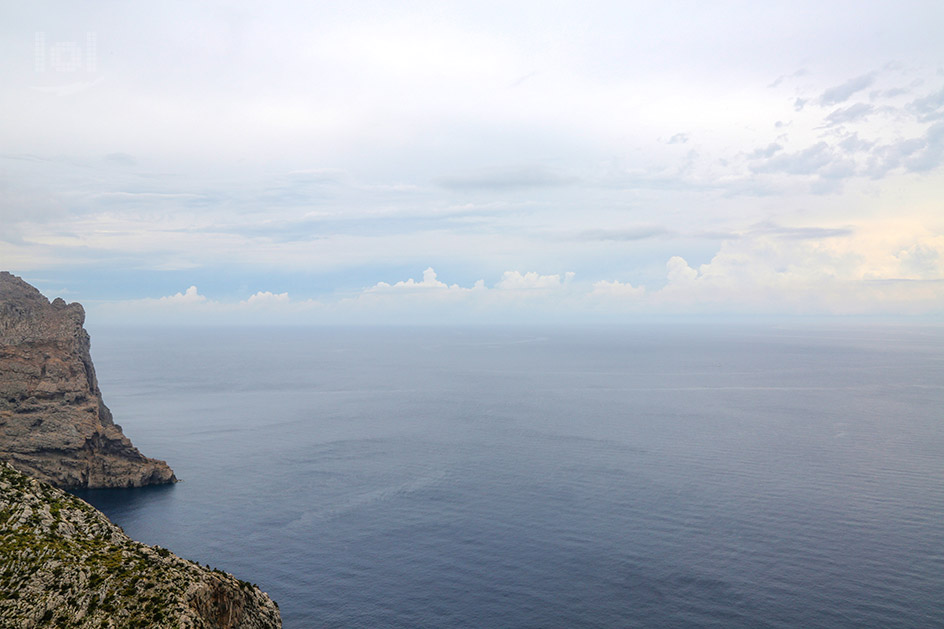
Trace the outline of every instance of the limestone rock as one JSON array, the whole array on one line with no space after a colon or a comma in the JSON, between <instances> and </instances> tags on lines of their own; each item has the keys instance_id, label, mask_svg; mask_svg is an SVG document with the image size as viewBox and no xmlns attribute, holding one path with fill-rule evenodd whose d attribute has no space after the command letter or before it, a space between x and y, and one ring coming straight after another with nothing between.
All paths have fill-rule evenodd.
<instances>
[{"instance_id":1,"label":"limestone rock","mask_svg":"<svg viewBox=\"0 0 944 629\"><path fill-rule=\"evenodd\" d=\"M151 547L131 540L103 514L76 497L23 474L0 461L0 627L31 629L39 626L84 628L169 627L192 629L272 629L282 627L278 606L259 588L226 573L185 560L160 547Z\"/></svg>"},{"instance_id":2,"label":"limestone rock","mask_svg":"<svg viewBox=\"0 0 944 629\"><path fill-rule=\"evenodd\" d=\"M17 469L59 487L70 488L130 487L176 482L175 474L165 462L144 457L122 432L102 400L90 354L90 339L84 328L85 312L79 303L66 304L60 297L50 303L37 289L8 272L0 272L0 460L8 461Z\"/></svg>"}]
</instances>

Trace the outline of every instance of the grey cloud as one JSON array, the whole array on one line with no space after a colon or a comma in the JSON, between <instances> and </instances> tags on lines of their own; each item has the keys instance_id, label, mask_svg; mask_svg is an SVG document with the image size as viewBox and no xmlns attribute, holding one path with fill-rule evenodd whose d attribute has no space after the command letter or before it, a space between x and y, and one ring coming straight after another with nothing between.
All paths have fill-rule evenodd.
<instances>
[{"instance_id":1,"label":"grey cloud","mask_svg":"<svg viewBox=\"0 0 944 629\"><path fill-rule=\"evenodd\" d=\"M927 172L944 164L944 121L930 127L924 137L907 139L886 145L874 147L865 173L874 178L879 178L898 167L902 167L909 172Z\"/></svg>"},{"instance_id":2,"label":"grey cloud","mask_svg":"<svg viewBox=\"0 0 944 629\"><path fill-rule=\"evenodd\" d=\"M869 150L877 143L874 141L868 141L860 139L857 133L853 133L848 135L838 143L838 146L847 152L850 153L865 151Z\"/></svg>"},{"instance_id":3,"label":"grey cloud","mask_svg":"<svg viewBox=\"0 0 944 629\"><path fill-rule=\"evenodd\" d=\"M768 85L768 88L775 88L779 86L783 81L789 78L794 78L804 76L808 74L808 71L804 68L802 68L789 75L780 75L778 78Z\"/></svg>"},{"instance_id":4,"label":"grey cloud","mask_svg":"<svg viewBox=\"0 0 944 629\"><path fill-rule=\"evenodd\" d=\"M689 135L685 133L677 133L668 140L668 144L672 144L687 143L689 139Z\"/></svg>"},{"instance_id":5,"label":"grey cloud","mask_svg":"<svg viewBox=\"0 0 944 629\"><path fill-rule=\"evenodd\" d=\"M834 126L855 121L863 118L874 112L875 108L871 105L864 103L858 103L848 107L836 109L825 117L826 126Z\"/></svg>"},{"instance_id":6,"label":"grey cloud","mask_svg":"<svg viewBox=\"0 0 944 629\"><path fill-rule=\"evenodd\" d=\"M534 71L519 77L510 84L508 88L514 88L519 87L539 74L539 71Z\"/></svg>"},{"instance_id":7,"label":"grey cloud","mask_svg":"<svg viewBox=\"0 0 944 629\"><path fill-rule=\"evenodd\" d=\"M854 78L840 85L825 90L819 97L818 102L822 105L826 106L838 104L844 102L854 94L871 86L875 80L875 73L873 72Z\"/></svg>"},{"instance_id":8,"label":"grey cloud","mask_svg":"<svg viewBox=\"0 0 944 629\"><path fill-rule=\"evenodd\" d=\"M339 183L350 178L348 173L341 169L336 169L325 168L321 169L312 169L291 171L287 175L289 179L295 182L312 183Z\"/></svg>"},{"instance_id":9,"label":"grey cloud","mask_svg":"<svg viewBox=\"0 0 944 629\"><path fill-rule=\"evenodd\" d=\"M922 138L914 138L906 140L902 140L891 144L876 147L871 153L865 173L876 179L882 177L890 171L902 165L904 159L923 148L926 143Z\"/></svg>"},{"instance_id":10,"label":"grey cloud","mask_svg":"<svg viewBox=\"0 0 944 629\"><path fill-rule=\"evenodd\" d=\"M755 149L749 156L754 159L769 158L779 151L783 149L782 145L775 143L770 143L767 147Z\"/></svg>"},{"instance_id":11,"label":"grey cloud","mask_svg":"<svg viewBox=\"0 0 944 629\"><path fill-rule=\"evenodd\" d=\"M90 197L103 206L116 206L127 209L138 207L186 207L190 208L201 207L209 207L218 203L220 198L211 194L179 192L164 192L148 190L149 191L112 191L94 194Z\"/></svg>"},{"instance_id":12,"label":"grey cloud","mask_svg":"<svg viewBox=\"0 0 944 629\"><path fill-rule=\"evenodd\" d=\"M849 236L854 233L854 229L850 227L836 228L808 227L784 227L771 222L757 223L752 229L750 233L769 235L792 240L820 239L824 238Z\"/></svg>"},{"instance_id":13,"label":"grey cloud","mask_svg":"<svg viewBox=\"0 0 944 629\"><path fill-rule=\"evenodd\" d=\"M908 106L911 111L915 113L920 121L926 122L937 120L944 118L944 87L939 91L928 95L915 100Z\"/></svg>"},{"instance_id":14,"label":"grey cloud","mask_svg":"<svg viewBox=\"0 0 944 629\"><path fill-rule=\"evenodd\" d=\"M803 175L814 174L831 163L835 157L829 146L824 142L820 142L804 150L793 153L782 153L774 156L760 163L751 166L751 170L760 173L767 173L778 172Z\"/></svg>"},{"instance_id":15,"label":"grey cloud","mask_svg":"<svg viewBox=\"0 0 944 629\"><path fill-rule=\"evenodd\" d=\"M134 157L127 153L115 152L117 153L111 153L104 156L104 161L114 164L124 166L133 166L137 163Z\"/></svg>"},{"instance_id":16,"label":"grey cloud","mask_svg":"<svg viewBox=\"0 0 944 629\"><path fill-rule=\"evenodd\" d=\"M941 165L944 161L944 122L936 124L929 128L924 140L924 146L919 150L910 155L905 161L905 165L908 170L912 172L927 172Z\"/></svg>"},{"instance_id":17,"label":"grey cloud","mask_svg":"<svg viewBox=\"0 0 944 629\"><path fill-rule=\"evenodd\" d=\"M941 257L937 249L932 247L920 244L916 244L900 253L898 257L904 267L913 273L926 277L932 277L937 274Z\"/></svg>"},{"instance_id":18,"label":"grey cloud","mask_svg":"<svg viewBox=\"0 0 944 629\"><path fill-rule=\"evenodd\" d=\"M693 234L694 237L716 240L735 240L741 238L742 234L735 232L731 232L707 230L702 230Z\"/></svg>"},{"instance_id":19,"label":"grey cloud","mask_svg":"<svg viewBox=\"0 0 944 629\"><path fill-rule=\"evenodd\" d=\"M623 242L636 241L671 235L674 233L661 226L641 226L636 228L624 229L609 229L589 230L582 232L577 235L577 240L592 241L618 241Z\"/></svg>"},{"instance_id":20,"label":"grey cloud","mask_svg":"<svg viewBox=\"0 0 944 629\"><path fill-rule=\"evenodd\" d=\"M816 194L831 194L839 191L843 180L856 174L857 168L855 161L839 153L825 142L820 142L804 150L792 153L778 153L769 158L757 160L749 166L754 173L764 173L809 176L816 176L810 183L811 191Z\"/></svg>"},{"instance_id":21,"label":"grey cloud","mask_svg":"<svg viewBox=\"0 0 944 629\"><path fill-rule=\"evenodd\" d=\"M892 88L884 90L875 90L869 93L870 100L876 100L880 98L892 98L910 93L912 90L908 88Z\"/></svg>"},{"instance_id":22,"label":"grey cloud","mask_svg":"<svg viewBox=\"0 0 944 629\"><path fill-rule=\"evenodd\" d=\"M805 99L797 97L794 102L794 110L798 112L803 110L805 106L809 99Z\"/></svg>"},{"instance_id":23,"label":"grey cloud","mask_svg":"<svg viewBox=\"0 0 944 629\"><path fill-rule=\"evenodd\" d=\"M506 190L526 188L554 187L568 185L575 183L577 179L538 167L526 167L518 169L484 171L475 173L466 173L437 178L433 181L441 187L454 190Z\"/></svg>"}]
</instances>

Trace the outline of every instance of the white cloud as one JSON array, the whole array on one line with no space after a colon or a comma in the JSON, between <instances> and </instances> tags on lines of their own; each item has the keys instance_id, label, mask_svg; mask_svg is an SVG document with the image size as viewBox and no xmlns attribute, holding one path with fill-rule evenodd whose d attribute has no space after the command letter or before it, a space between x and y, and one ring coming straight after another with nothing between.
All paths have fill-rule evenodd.
<instances>
[{"instance_id":1,"label":"white cloud","mask_svg":"<svg viewBox=\"0 0 944 629\"><path fill-rule=\"evenodd\" d=\"M540 290L560 288L564 282L568 281L573 278L574 273L570 272L566 273L563 278L558 274L548 275L541 275L534 271L523 273L516 271L506 271L502 276L501 280L496 284L496 288L503 290L513 290L517 291L528 290Z\"/></svg>"},{"instance_id":2,"label":"white cloud","mask_svg":"<svg viewBox=\"0 0 944 629\"><path fill-rule=\"evenodd\" d=\"M420 282L410 278L404 281L399 281L392 285L385 282L379 282L374 286L368 289L368 292L403 291L445 289L460 290L459 286L455 284L450 286L438 280L436 272L432 267L428 267L423 273L423 278Z\"/></svg>"},{"instance_id":3,"label":"white cloud","mask_svg":"<svg viewBox=\"0 0 944 629\"><path fill-rule=\"evenodd\" d=\"M624 283L617 280L611 281L601 280L593 283L592 288L591 296L617 298L639 298L646 294L645 288L641 286L634 286L630 283Z\"/></svg>"},{"instance_id":4,"label":"white cloud","mask_svg":"<svg viewBox=\"0 0 944 629\"><path fill-rule=\"evenodd\" d=\"M698 271L690 267L686 261L681 256L672 256L666 264L667 276L668 281L675 284L688 283L694 281L698 275Z\"/></svg>"},{"instance_id":5,"label":"white cloud","mask_svg":"<svg viewBox=\"0 0 944 629\"><path fill-rule=\"evenodd\" d=\"M707 311L782 313L825 313L842 314L928 312L944 310L944 237L931 235L922 228L880 225L847 233L837 229L836 236L818 239L802 239L756 234L725 242L709 262L694 268L679 256L671 257L666 266L667 283L664 288L651 294L653 307L670 309L681 307Z\"/></svg>"},{"instance_id":6,"label":"white cloud","mask_svg":"<svg viewBox=\"0 0 944 629\"><path fill-rule=\"evenodd\" d=\"M287 292L277 294L267 291L260 291L250 296L246 301L247 304L252 305L279 304L288 303L290 300Z\"/></svg>"},{"instance_id":7,"label":"white cloud","mask_svg":"<svg viewBox=\"0 0 944 629\"><path fill-rule=\"evenodd\" d=\"M183 292L179 292L173 295L162 297L156 300L159 304L181 305L206 303L207 299L204 295L199 294L197 287L192 285Z\"/></svg>"},{"instance_id":8,"label":"white cloud","mask_svg":"<svg viewBox=\"0 0 944 629\"><path fill-rule=\"evenodd\" d=\"M672 2L641 12L628 3L540 3L533 0L501 6L484 3L402 4L380 13L363 4L279 3L274 11L246 5L231 13L193 2L167 11L151 2L50 10L27 3L9 15L0 36L10 59L0 86L4 154L0 156L0 266L22 273L39 269L93 301L128 294L134 285L160 295L169 277L189 279L211 297L187 291L145 303L229 316L375 309L379 320L397 304L418 311L436 304L466 318L511 307L577 311L588 294L668 307L688 293L693 308L725 299L749 309L789 289L817 301L830 282L849 282L854 294L869 282L932 282L939 269L940 193L944 180L944 91L938 67L943 54L937 5L861 3L852 22L845 7L819 2L785 3L773 12L763 4L690 4L681 16ZM42 27L53 38L82 39L86 23L94 25L102 55L94 72L36 73L30 62L35 48L21 36ZM258 287L292 286L292 296L264 291L222 302L212 298L250 274ZM427 264L462 271L460 286L427 270L421 278L389 278L388 268L424 268ZM881 242L875 226L899 232L902 224L923 226L927 232ZM315 297L338 303L320 311L306 300ZM318 288L306 285L316 271Z\"/></svg>"}]
</instances>

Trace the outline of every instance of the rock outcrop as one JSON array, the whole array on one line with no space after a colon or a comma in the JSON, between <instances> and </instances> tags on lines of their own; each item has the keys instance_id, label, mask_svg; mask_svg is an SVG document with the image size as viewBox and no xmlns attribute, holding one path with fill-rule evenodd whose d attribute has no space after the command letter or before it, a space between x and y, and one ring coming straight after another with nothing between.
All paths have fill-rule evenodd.
<instances>
[{"instance_id":1,"label":"rock outcrop","mask_svg":"<svg viewBox=\"0 0 944 629\"><path fill-rule=\"evenodd\" d=\"M79 303L66 304L60 297L50 303L37 289L8 272L0 272L0 457L21 471L61 488L135 487L176 481L173 471L165 462L144 457L122 432L103 402L89 352L90 338L84 328L85 312Z\"/></svg>"},{"instance_id":2,"label":"rock outcrop","mask_svg":"<svg viewBox=\"0 0 944 629\"><path fill-rule=\"evenodd\" d=\"M90 628L169 627L192 629L267 629L282 627L278 606L259 588L226 573L185 560L160 547L151 547L131 540L103 514L76 497L23 474L0 461L0 626L13 628L58 627Z\"/></svg>"}]
</instances>

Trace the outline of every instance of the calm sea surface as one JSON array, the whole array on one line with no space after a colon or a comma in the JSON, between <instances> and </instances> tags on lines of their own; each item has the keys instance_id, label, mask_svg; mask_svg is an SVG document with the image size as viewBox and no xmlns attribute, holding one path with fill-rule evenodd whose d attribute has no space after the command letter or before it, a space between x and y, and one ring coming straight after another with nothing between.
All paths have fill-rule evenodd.
<instances>
[{"instance_id":1,"label":"calm sea surface","mask_svg":"<svg viewBox=\"0 0 944 629\"><path fill-rule=\"evenodd\" d=\"M255 582L279 602L286 627L944 627L944 329L879 327L782 329L649 327L588 329L545 328L92 330L92 351L106 403L142 452L168 461L183 481L174 487L83 493L133 537Z\"/></svg>"}]
</instances>

